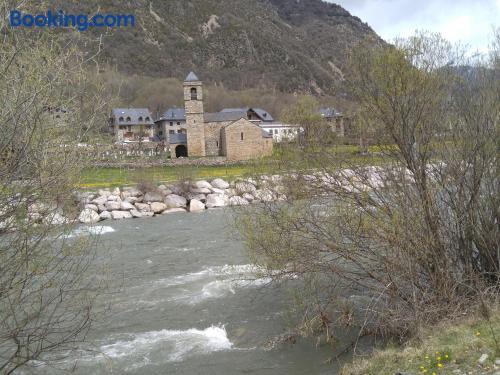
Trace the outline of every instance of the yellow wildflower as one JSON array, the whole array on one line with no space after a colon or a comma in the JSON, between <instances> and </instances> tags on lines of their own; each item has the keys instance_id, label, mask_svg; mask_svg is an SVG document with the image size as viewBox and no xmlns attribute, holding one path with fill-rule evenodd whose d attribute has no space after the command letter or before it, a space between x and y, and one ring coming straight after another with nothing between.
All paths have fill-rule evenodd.
<instances>
[{"instance_id":1,"label":"yellow wildflower","mask_svg":"<svg viewBox=\"0 0 500 375\"><path fill-rule=\"evenodd\" d=\"M437 364L438 368L442 368L443 367L442 363L439 363Z\"/></svg>"},{"instance_id":2,"label":"yellow wildflower","mask_svg":"<svg viewBox=\"0 0 500 375\"><path fill-rule=\"evenodd\" d=\"M479 337L481 334L478 330L476 333L476 337L477 335Z\"/></svg>"}]
</instances>

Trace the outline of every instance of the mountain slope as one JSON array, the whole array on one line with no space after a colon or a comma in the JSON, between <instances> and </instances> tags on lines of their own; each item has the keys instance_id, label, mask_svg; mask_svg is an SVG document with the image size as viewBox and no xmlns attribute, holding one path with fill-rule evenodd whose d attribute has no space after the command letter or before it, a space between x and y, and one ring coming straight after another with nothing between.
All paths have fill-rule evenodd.
<instances>
[{"instance_id":1,"label":"mountain slope","mask_svg":"<svg viewBox=\"0 0 500 375\"><path fill-rule=\"evenodd\" d=\"M84 4L74 1L50 1L51 10L58 5L67 12L76 11L92 14L97 11L127 14L131 13L136 15L136 28L108 29L98 29L82 32L78 37L84 47L89 45L89 39L97 37L99 33L104 33L102 40L104 47L101 59L124 73L154 76L183 78L188 70L194 70L203 79L235 89L254 87L265 87L287 92L311 92L317 94L333 94L341 81L348 51L355 43L363 38L370 38L376 45L384 43L369 26L337 5L317 0L132 0L125 1L113 0L98 1L88 0Z\"/></svg>"}]
</instances>

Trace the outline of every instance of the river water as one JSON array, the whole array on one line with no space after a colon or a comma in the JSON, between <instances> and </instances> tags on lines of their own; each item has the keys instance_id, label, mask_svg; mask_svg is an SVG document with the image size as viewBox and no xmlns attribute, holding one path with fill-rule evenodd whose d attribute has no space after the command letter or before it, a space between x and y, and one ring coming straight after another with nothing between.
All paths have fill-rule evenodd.
<instances>
[{"instance_id":1,"label":"river water","mask_svg":"<svg viewBox=\"0 0 500 375\"><path fill-rule=\"evenodd\" d=\"M286 332L291 322L289 317L292 281L277 285L269 285L268 280L255 277L255 269L250 263L241 241L231 234L230 215L221 209L195 214L177 213L147 219L108 221L93 229L101 232L100 248L101 256L114 280L119 280L121 288L102 298L102 302L110 305L106 320L95 323L88 338L95 352L69 358L66 363L77 363L76 374L257 374L337 374L338 365L324 362L333 355L330 347L317 348L312 341L303 339L294 344L287 344L272 348L265 344L275 336ZM57 373L56 368L36 368L35 373ZM84 235L81 227L75 235Z\"/></svg>"}]
</instances>

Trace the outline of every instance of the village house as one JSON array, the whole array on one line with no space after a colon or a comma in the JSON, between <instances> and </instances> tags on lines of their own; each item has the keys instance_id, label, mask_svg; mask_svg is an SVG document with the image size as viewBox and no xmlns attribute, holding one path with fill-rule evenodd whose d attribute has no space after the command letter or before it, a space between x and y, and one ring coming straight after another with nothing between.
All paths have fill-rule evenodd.
<instances>
[{"instance_id":1,"label":"village house","mask_svg":"<svg viewBox=\"0 0 500 375\"><path fill-rule=\"evenodd\" d=\"M114 136L116 142L148 142L153 140L154 134L154 125L150 111L146 108L113 108L109 121L109 124L111 132Z\"/></svg>"},{"instance_id":2,"label":"village house","mask_svg":"<svg viewBox=\"0 0 500 375\"><path fill-rule=\"evenodd\" d=\"M321 115L331 126L331 130L335 132L339 137L345 137L345 118L343 114L330 107L321 107L319 111Z\"/></svg>"},{"instance_id":3,"label":"village house","mask_svg":"<svg viewBox=\"0 0 500 375\"><path fill-rule=\"evenodd\" d=\"M173 107L168 109L160 116L154 121L155 125L155 138L161 141L162 140L168 139L169 135L176 134L187 134L186 125L186 121L185 112L184 108Z\"/></svg>"}]
</instances>

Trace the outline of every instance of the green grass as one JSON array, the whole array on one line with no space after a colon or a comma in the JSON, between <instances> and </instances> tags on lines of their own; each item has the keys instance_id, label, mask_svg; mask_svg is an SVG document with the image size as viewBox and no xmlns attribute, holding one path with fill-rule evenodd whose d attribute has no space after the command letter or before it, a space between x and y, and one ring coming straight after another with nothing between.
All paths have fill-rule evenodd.
<instances>
[{"instance_id":1,"label":"green grass","mask_svg":"<svg viewBox=\"0 0 500 375\"><path fill-rule=\"evenodd\" d=\"M188 176L195 179L212 179L217 177L231 179L246 175L251 171L251 167L246 165L232 165L230 166L180 166L152 167L136 169L118 168L97 168L85 169L82 174L80 180L79 187L84 188L93 188L131 186L144 181L152 183L167 183L179 180L184 176Z\"/></svg>"},{"instance_id":2,"label":"green grass","mask_svg":"<svg viewBox=\"0 0 500 375\"><path fill-rule=\"evenodd\" d=\"M407 372L413 374L452 374L454 370L460 370L462 374L492 374L496 371L494 363L495 358L500 358L500 353L495 340L500 340L500 319L499 310L492 314L491 323L484 319L470 318L457 322L449 322L424 330L420 340L415 340L404 347L391 347L375 351L372 356L368 358L355 360L352 364L346 365L340 375L357 375L394 374L398 372ZM482 366L477 363L482 354L488 354L488 358Z\"/></svg>"}]
</instances>

